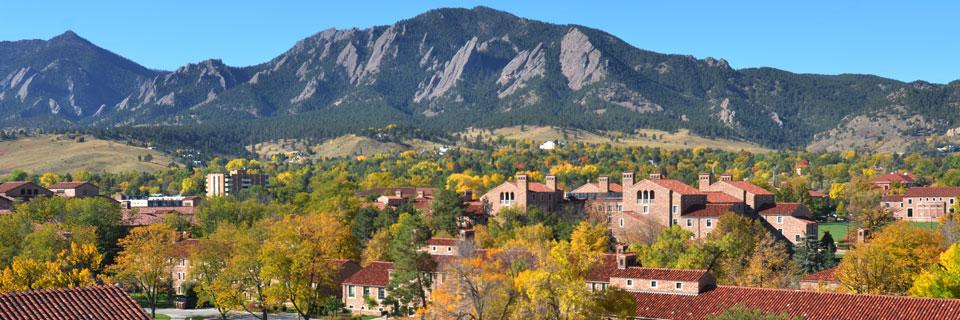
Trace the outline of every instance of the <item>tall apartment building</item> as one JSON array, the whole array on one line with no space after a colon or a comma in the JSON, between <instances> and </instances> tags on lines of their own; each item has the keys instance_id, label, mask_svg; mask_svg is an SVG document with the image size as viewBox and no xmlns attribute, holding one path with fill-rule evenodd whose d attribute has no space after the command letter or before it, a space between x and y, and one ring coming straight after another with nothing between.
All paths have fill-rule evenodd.
<instances>
[{"instance_id":1,"label":"tall apartment building","mask_svg":"<svg viewBox=\"0 0 960 320\"><path fill-rule=\"evenodd\" d=\"M212 173L207 175L206 182L206 193L207 197L230 195L239 193L241 190L248 189L254 186L259 186L266 187L268 183L266 175L253 173L249 173L244 170L233 170L228 173Z\"/></svg>"}]
</instances>

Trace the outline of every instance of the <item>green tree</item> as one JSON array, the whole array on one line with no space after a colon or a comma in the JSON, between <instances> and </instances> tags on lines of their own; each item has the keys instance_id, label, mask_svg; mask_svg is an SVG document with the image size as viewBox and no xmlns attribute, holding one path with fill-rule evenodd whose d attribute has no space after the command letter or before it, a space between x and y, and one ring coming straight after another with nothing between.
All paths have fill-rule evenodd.
<instances>
[{"instance_id":1,"label":"green tree","mask_svg":"<svg viewBox=\"0 0 960 320\"><path fill-rule=\"evenodd\" d=\"M431 229L436 233L442 232L448 235L456 235L458 230L458 225L462 218L466 214L465 205L462 199L455 190L446 188L440 190L436 193L428 223Z\"/></svg>"},{"instance_id":2,"label":"green tree","mask_svg":"<svg viewBox=\"0 0 960 320\"><path fill-rule=\"evenodd\" d=\"M120 240L119 244L123 249L116 258L116 262L107 268L117 280L131 284L144 291L153 317L156 317L157 302L160 294L167 290L171 275L171 269L174 263L174 253L172 244L176 238L176 234L174 230L163 224L155 224L150 226L134 228L128 235Z\"/></svg>"},{"instance_id":3,"label":"green tree","mask_svg":"<svg viewBox=\"0 0 960 320\"><path fill-rule=\"evenodd\" d=\"M938 263L934 263L930 268L917 275L909 292L911 296L955 299L960 297L960 245L954 244L938 256Z\"/></svg>"},{"instance_id":4,"label":"green tree","mask_svg":"<svg viewBox=\"0 0 960 320\"><path fill-rule=\"evenodd\" d=\"M690 240L693 236L692 232L682 229L679 225L675 225L662 229L658 235L654 243L648 246L644 245L635 246L632 250L638 253L638 258L643 262L644 266L671 268L677 267L682 256L690 251L692 246Z\"/></svg>"},{"instance_id":5,"label":"green tree","mask_svg":"<svg viewBox=\"0 0 960 320\"><path fill-rule=\"evenodd\" d=\"M394 264L388 287L391 294L387 297L387 303L392 303L400 313L411 314L415 311L427 307L427 293L432 284L431 272L435 271L436 264L427 253L420 250L430 236L430 231L417 216L403 213L399 218L396 224L390 227L391 239L389 250L389 255Z\"/></svg>"}]
</instances>

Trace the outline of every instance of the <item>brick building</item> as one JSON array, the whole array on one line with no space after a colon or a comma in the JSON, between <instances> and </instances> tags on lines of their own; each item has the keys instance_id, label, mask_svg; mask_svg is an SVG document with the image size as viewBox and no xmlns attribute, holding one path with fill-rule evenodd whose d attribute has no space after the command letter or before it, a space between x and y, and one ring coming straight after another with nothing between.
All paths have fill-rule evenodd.
<instances>
[{"instance_id":1,"label":"brick building","mask_svg":"<svg viewBox=\"0 0 960 320\"><path fill-rule=\"evenodd\" d=\"M545 183L529 182L527 174L517 174L514 181L508 181L490 190L480 197L480 201L484 204L487 214L491 216L496 216L499 211L505 208L517 208L523 210L535 207L545 211L551 212L559 210L562 206L564 202L564 194L557 184L556 177L552 175L545 176Z\"/></svg>"},{"instance_id":2,"label":"brick building","mask_svg":"<svg viewBox=\"0 0 960 320\"><path fill-rule=\"evenodd\" d=\"M891 172L877 177L872 180L873 185L883 194L887 196L895 187L909 188L917 186L914 176L905 172Z\"/></svg>"},{"instance_id":3,"label":"brick building","mask_svg":"<svg viewBox=\"0 0 960 320\"><path fill-rule=\"evenodd\" d=\"M53 185L49 188L55 195L67 197L75 197L82 198L95 197L99 196L99 188L91 183L83 181L78 182L60 182Z\"/></svg>"},{"instance_id":4,"label":"brick building","mask_svg":"<svg viewBox=\"0 0 960 320\"><path fill-rule=\"evenodd\" d=\"M940 217L947 213L952 212L957 197L960 196L960 187L913 187L905 189L904 195L888 195L883 197L880 204L881 208L887 209L893 212L895 218L908 221L923 222L932 222L939 221Z\"/></svg>"},{"instance_id":5,"label":"brick building","mask_svg":"<svg viewBox=\"0 0 960 320\"><path fill-rule=\"evenodd\" d=\"M206 180L206 196L209 197L231 195L236 194L242 191L256 186L265 187L268 185L268 176L263 174L253 173L243 170L233 170L227 173L212 173L207 175Z\"/></svg>"}]
</instances>

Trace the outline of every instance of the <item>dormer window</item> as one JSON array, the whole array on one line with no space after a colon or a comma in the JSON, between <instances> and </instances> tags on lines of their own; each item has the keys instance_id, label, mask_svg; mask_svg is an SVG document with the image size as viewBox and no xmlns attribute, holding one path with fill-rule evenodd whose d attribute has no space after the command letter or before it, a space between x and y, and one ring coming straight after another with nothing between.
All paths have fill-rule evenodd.
<instances>
[{"instance_id":1,"label":"dormer window","mask_svg":"<svg viewBox=\"0 0 960 320\"><path fill-rule=\"evenodd\" d=\"M657 288L658 284L656 280L652 280L651 282L650 280L650 287L653 288Z\"/></svg>"}]
</instances>

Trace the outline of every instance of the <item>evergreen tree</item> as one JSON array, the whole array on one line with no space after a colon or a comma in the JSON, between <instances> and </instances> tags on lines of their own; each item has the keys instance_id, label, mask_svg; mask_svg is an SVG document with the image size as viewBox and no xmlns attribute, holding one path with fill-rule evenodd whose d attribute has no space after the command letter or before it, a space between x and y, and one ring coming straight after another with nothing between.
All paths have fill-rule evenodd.
<instances>
[{"instance_id":1,"label":"evergreen tree","mask_svg":"<svg viewBox=\"0 0 960 320\"><path fill-rule=\"evenodd\" d=\"M794 262L799 269L798 271L804 274L816 272L824 269L824 253L818 240L813 236L808 236L804 241L804 242L796 246L793 258Z\"/></svg>"},{"instance_id":2,"label":"evergreen tree","mask_svg":"<svg viewBox=\"0 0 960 320\"><path fill-rule=\"evenodd\" d=\"M393 262L393 267L388 286L390 294L384 303L394 304L394 310L402 314L411 314L420 308L426 306L428 291L432 283L431 271L435 270L436 264L427 253L419 250L430 236L430 232L424 225L418 216L406 213L402 213L396 224L391 226L391 240L388 254Z\"/></svg>"},{"instance_id":3,"label":"evergreen tree","mask_svg":"<svg viewBox=\"0 0 960 320\"><path fill-rule=\"evenodd\" d=\"M462 199L454 189L441 189L435 196L435 200L432 205L432 212L429 218L429 224L434 233L445 232L450 235L456 235L459 222L466 213L465 206Z\"/></svg>"}]
</instances>

